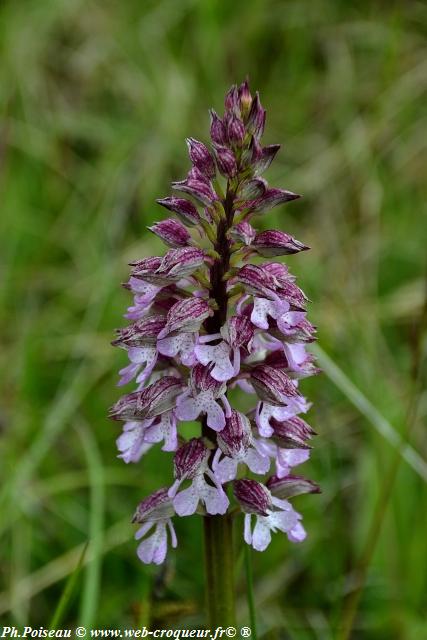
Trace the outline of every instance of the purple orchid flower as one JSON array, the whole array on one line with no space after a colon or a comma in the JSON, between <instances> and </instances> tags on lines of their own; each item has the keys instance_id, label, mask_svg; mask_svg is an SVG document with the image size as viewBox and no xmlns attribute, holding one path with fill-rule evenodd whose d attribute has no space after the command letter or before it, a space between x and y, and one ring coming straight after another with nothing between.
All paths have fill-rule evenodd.
<instances>
[{"instance_id":1,"label":"purple orchid flower","mask_svg":"<svg viewBox=\"0 0 427 640\"><path fill-rule=\"evenodd\" d=\"M229 501L221 484L208 466L209 451L200 439L194 438L178 449L174 459L175 481L168 494L173 500L174 508L177 514L183 516L191 515L196 511L199 501L203 503L207 512L212 515L225 513L229 505ZM191 485L178 493L183 480L192 479ZM212 480L213 486L207 482L205 476Z\"/></svg>"},{"instance_id":2,"label":"purple orchid flower","mask_svg":"<svg viewBox=\"0 0 427 640\"><path fill-rule=\"evenodd\" d=\"M138 547L137 553L142 562L147 563L162 564L166 556L167 550L167 530L169 530L172 547L177 547L177 540L175 531L172 522L172 518L174 511L171 499L169 498L167 488L162 488L141 502L138 506L132 521L142 525L134 535L137 540L144 538ZM144 537L154 526L154 532L148 537Z\"/></svg>"},{"instance_id":3,"label":"purple orchid flower","mask_svg":"<svg viewBox=\"0 0 427 640\"><path fill-rule=\"evenodd\" d=\"M217 334L203 336L199 338L198 344L195 348L195 354L197 359L202 365L212 365L210 373L213 378L220 382L224 382L239 374L241 354L242 350L245 354L250 354L254 332L250 322L244 316L232 316ZM210 345L209 342L221 340L215 345Z\"/></svg>"},{"instance_id":4,"label":"purple orchid flower","mask_svg":"<svg viewBox=\"0 0 427 640\"><path fill-rule=\"evenodd\" d=\"M218 446L212 461L212 468L219 481L223 483L235 479L238 469L239 464L243 463L254 473L263 475L268 472L270 465L269 455L264 453L257 448L252 432L249 420L244 414L233 410L231 416L226 420L226 424L223 430L219 433L217 438Z\"/></svg>"},{"instance_id":5,"label":"purple orchid flower","mask_svg":"<svg viewBox=\"0 0 427 640\"><path fill-rule=\"evenodd\" d=\"M225 394L226 390L226 385L216 380L212 377L208 368L198 364L192 368L188 390L179 397L176 410L177 416L180 420L189 421L195 420L202 414L207 415L207 426L215 431L220 431L224 428L226 416L231 415L231 408ZM219 404L219 400L221 400L223 407Z\"/></svg>"},{"instance_id":6,"label":"purple orchid flower","mask_svg":"<svg viewBox=\"0 0 427 640\"><path fill-rule=\"evenodd\" d=\"M271 532L280 531L286 533L292 542L299 542L305 539L306 533L300 521L301 517L292 507L288 501L276 497L263 485L253 480L242 479L234 482L234 494L245 514L244 537L246 543L252 545L255 550L264 551L271 542ZM252 515L256 515L256 523L254 529L251 528Z\"/></svg>"}]
</instances>

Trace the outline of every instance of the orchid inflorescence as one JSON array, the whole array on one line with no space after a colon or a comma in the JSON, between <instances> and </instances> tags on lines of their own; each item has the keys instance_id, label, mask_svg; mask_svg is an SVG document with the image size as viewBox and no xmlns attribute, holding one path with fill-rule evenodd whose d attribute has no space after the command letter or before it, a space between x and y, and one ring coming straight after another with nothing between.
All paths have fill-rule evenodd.
<instances>
[{"instance_id":1,"label":"orchid inflorescence","mask_svg":"<svg viewBox=\"0 0 427 640\"><path fill-rule=\"evenodd\" d=\"M287 500L293 496L320 490L313 482L292 474L292 468L308 460L313 429L299 416L311 407L299 391L298 380L318 372L305 346L314 340L315 328L306 318L307 299L284 263L260 259L299 253L309 248L288 234L277 230L257 231L251 224L256 217L299 196L289 191L269 187L262 175L279 151L279 145L261 146L266 114L257 94L252 98L247 81L238 88L234 85L226 95L223 119L211 110L211 149L193 138L187 140L192 167L186 179L172 184L173 189L192 198L168 197L157 202L175 215L155 224L149 229L170 248L163 257L148 257L131 263L131 276L126 286L135 297L125 317L133 323L118 332L113 344L126 349L131 364L120 371L120 386L136 380L137 390L124 396L111 408L110 417L125 423L117 444L123 461L135 463L157 443L174 454L174 482L141 501L132 520L141 525L136 535L140 560L161 564L166 557L168 530L173 548L178 544L171 518L178 516L223 514L231 510L245 513L244 540L260 552L268 546L272 531L281 530L295 543L304 539L306 534L299 515ZM253 396L252 408L246 413L231 406L226 393L236 387ZM202 428L199 436L186 441L178 433L178 423L199 420ZM263 482L244 477L248 471L265 477L274 463L276 473ZM229 482L238 507L230 505Z\"/></svg>"}]
</instances>

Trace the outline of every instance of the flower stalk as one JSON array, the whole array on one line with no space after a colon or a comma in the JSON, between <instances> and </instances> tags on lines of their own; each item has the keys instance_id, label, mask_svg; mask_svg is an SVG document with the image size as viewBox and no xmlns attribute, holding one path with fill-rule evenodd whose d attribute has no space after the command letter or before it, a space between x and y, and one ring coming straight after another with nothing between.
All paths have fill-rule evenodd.
<instances>
[{"instance_id":1,"label":"flower stalk","mask_svg":"<svg viewBox=\"0 0 427 640\"><path fill-rule=\"evenodd\" d=\"M168 546L177 547L173 518L202 514L204 525L207 610L210 628L235 624L232 519L237 512L244 515L244 541L258 551L265 550L274 531L283 531L291 542L301 542L306 536L300 517L289 501L295 494L319 492L316 484L292 473L292 468L308 460L310 449L308 442L315 433L301 417L311 406L300 393L299 380L318 372L305 346L315 339L315 328L306 318L307 297L298 287L286 264L277 259L307 250L307 246L280 230L257 231L251 223L271 209L300 197L290 191L270 187L262 175L276 155L279 145L261 146L266 114L257 94L252 98L247 81L238 88L234 85L226 96L224 117L211 112L211 149L193 138L186 140L192 165L186 179L171 185L186 196L161 198L158 203L178 217L156 223L149 229L169 247L166 255L133 261L130 281L125 285L135 297L125 316L132 324L118 331L114 344L126 350L131 364L120 371L120 386L136 379L137 389L121 398L111 409L110 417L125 423L117 444L122 460L135 463L159 442L164 451L174 452L173 481L139 503L133 521L138 524L138 557L145 563L164 563ZM244 413L229 405L228 390L236 387L253 398L252 409ZM179 434L180 422L200 420L200 436L186 441ZM261 483L251 475L266 476L274 464L274 472Z\"/></svg>"},{"instance_id":2,"label":"flower stalk","mask_svg":"<svg viewBox=\"0 0 427 640\"><path fill-rule=\"evenodd\" d=\"M236 625L235 608L234 558L233 549L233 519L230 514L223 515L207 516L203 517L204 525L205 575L206 590L205 591L206 599L207 621L210 628L232 626Z\"/></svg>"}]
</instances>

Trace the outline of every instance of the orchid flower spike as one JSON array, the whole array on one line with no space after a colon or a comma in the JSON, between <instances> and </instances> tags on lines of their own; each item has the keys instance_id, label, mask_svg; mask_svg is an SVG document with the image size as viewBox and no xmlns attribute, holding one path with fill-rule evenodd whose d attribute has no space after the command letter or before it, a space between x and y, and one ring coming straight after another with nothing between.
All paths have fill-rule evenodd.
<instances>
[{"instance_id":1,"label":"orchid flower spike","mask_svg":"<svg viewBox=\"0 0 427 640\"><path fill-rule=\"evenodd\" d=\"M244 541L260 552L268 546L273 531L283 532L291 542L301 542L307 535L290 501L295 495L320 491L316 484L291 471L309 458L314 431L302 416L311 408L301 391L301 380L318 372L313 357L307 350L317 331L307 318L308 300L283 260L292 260L310 248L286 231L267 228L257 229L256 221L272 209L300 198L295 192L270 186L263 175L279 151L279 145L261 145L267 115L257 92L253 97L247 80L239 87L233 86L226 95L224 115L211 111L210 142L187 138L190 168L185 179L172 183L174 194L156 201L167 211L167 217L148 228L168 247L163 256L135 258L126 287L134 297L125 315L131 324L118 330L113 345L123 348L130 362L120 370L119 385L135 385L109 410L111 419L125 423L117 438L118 456L127 463L137 463L156 446L174 454L173 482L142 500L132 520L140 525L136 535L141 562L160 564L165 560L168 546L177 546L173 517L244 514ZM183 422L200 421L200 436L186 441L181 434ZM229 401L229 389L248 394L248 401L234 408ZM251 473L257 480L243 476Z\"/></svg>"}]
</instances>

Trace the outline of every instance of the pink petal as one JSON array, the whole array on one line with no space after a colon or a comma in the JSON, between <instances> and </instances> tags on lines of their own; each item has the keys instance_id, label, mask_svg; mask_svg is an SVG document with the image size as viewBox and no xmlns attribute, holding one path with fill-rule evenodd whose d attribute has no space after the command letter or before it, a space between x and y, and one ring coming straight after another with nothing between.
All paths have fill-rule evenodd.
<instances>
[{"instance_id":1,"label":"pink petal","mask_svg":"<svg viewBox=\"0 0 427 640\"><path fill-rule=\"evenodd\" d=\"M249 514L245 514L244 521L244 539L247 544L251 545L252 543L251 521L251 514L247 513Z\"/></svg>"},{"instance_id":2,"label":"pink petal","mask_svg":"<svg viewBox=\"0 0 427 640\"><path fill-rule=\"evenodd\" d=\"M199 415L202 409L195 400L194 398L187 398L182 399L178 402L176 410L176 414L179 420L187 421L191 421L196 419Z\"/></svg>"},{"instance_id":3,"label":"pink petal","mask_svg":"<svg viewBox=\"0 0 427 640\"><path fill-rule=\"evenodd\" d=\"M267 548L270 543L271 539L271 535L270 528L266 522L267 518L262 517L258 516L257 519L252 536L252 545L255 550L259 551L263 551Z\"/></svg>"},{"instance_id":4,"label":"pink petal","mask_svg":"<svg viewBox=\"0 0 427 640\"><path fill-rule=\"evenodd\" d=\"M224 413L218 402L212 399L206 406L207 420L207 425L212 429L216 431L220 431L224 428L226 423ZM193 417L189 419L194 419Z\"/></svg>"},{"instance_id":5,"label":"pink petal","mask_svg":"<svg viewBox=\"0 0 427 640\"><path fill-rule=\"evenodd\" d=\"M250 448L246 454L245 461L250 470L254 473L259 474L263 474L267 473L270 467L270 460L268 456L262 456L255 448Z\"/></svg>"},{"instance_id":6,"label":"pink petal","mask_svg":"<svg viewBox=\"0 0 427 640\"><path fill-rule=\"evenodd\" d=\"M306 538L306 532L302 524L301 523L297 523L289 532L287 532L288 539L292 542L296 543L301 542Z\"/></svg>"},{"instance_id":7,"label":"pink petal","mask_svg":"<svg viewBox=\"0 0 427 640\"><path fill-rule=\"evenodd\" d=\"M173 500L173 505L177 514L180 516L185 516L192 515L196 511L199 500L199 496L193 484L191 486L177 494Z\"/></svg>"},{"instance_id":8,"label":"pink petal","mask_svg":"<svg viewBox=\"0 0 427 640\"><path fill-rule=\"evenodd\" d=\"M236 478L237 471L238 467L238 461L227 456L226 456L216 465L215 470L215 475L217 479L221 484L232 480Z\"/></svg>"},{"instance_id":9,"label":"pink petal","mask_svg":"<svg viewBox=\"0 0 427 640\"><path fill-rule=\"evenodd\" d=\"M155 531L152 536L142 541L138 547L137 552L138 556L143 563L148 564L152 563L157 564L162 564L165 559L167 551L167 536L165 523L158 523Z\"/></svg>"}]
</instances>

